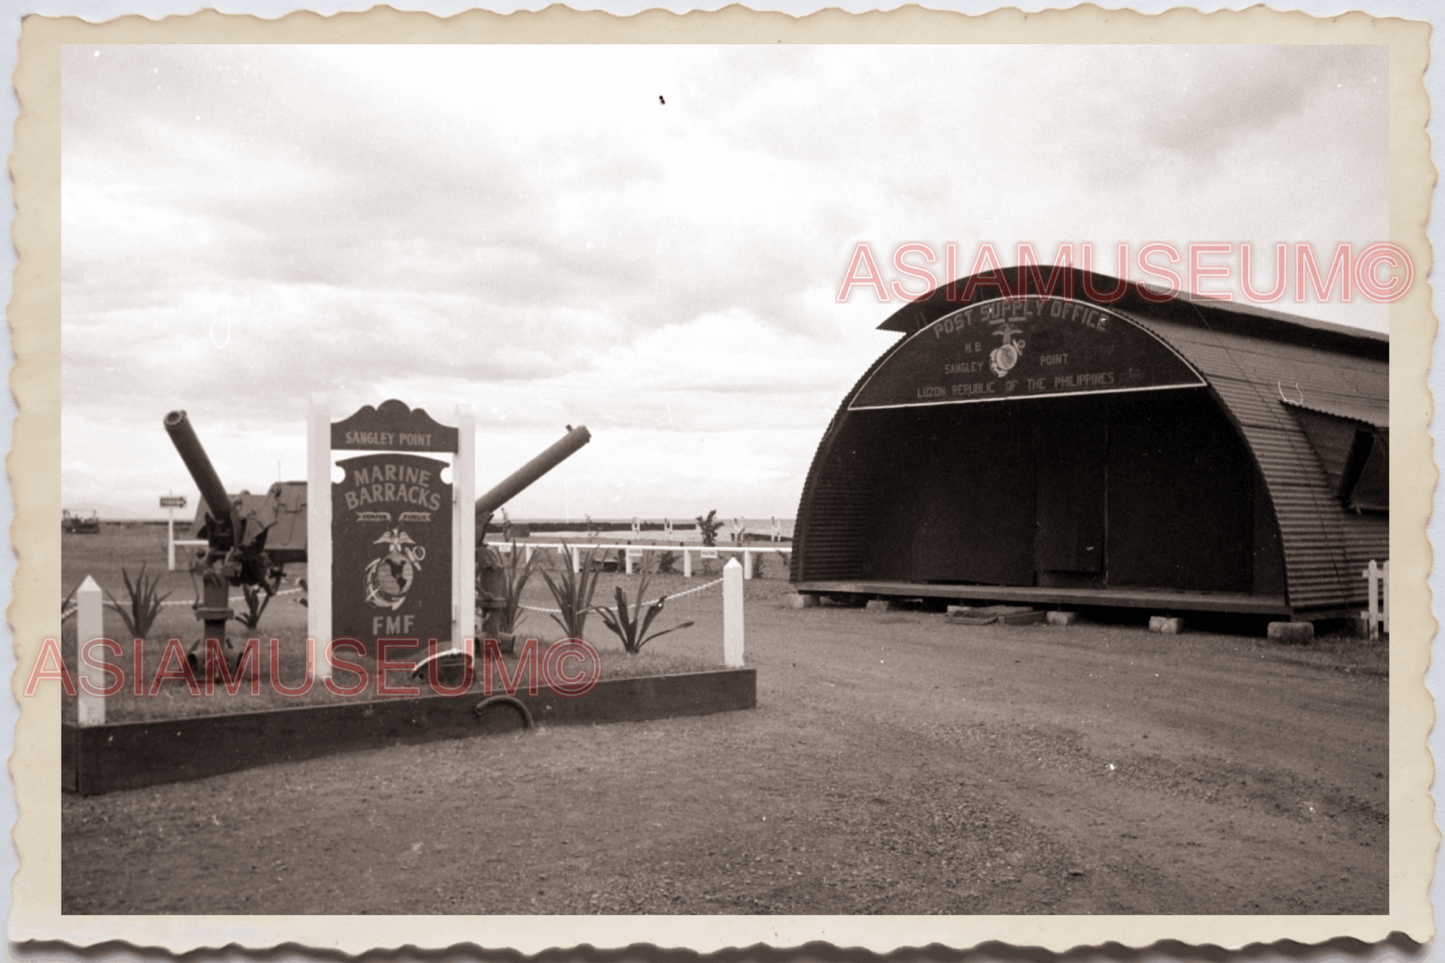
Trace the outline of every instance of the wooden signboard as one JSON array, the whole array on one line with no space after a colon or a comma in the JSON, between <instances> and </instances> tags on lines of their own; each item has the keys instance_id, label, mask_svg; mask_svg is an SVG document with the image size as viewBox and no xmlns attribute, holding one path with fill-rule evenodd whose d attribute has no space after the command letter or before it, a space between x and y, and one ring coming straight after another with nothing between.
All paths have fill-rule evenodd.
<instances>
[{"instance_id":1,"label":"wooden signboard","mask_svg":"<svg viewBox=\"0 0 1445 963\"><path fill-rule=\"evenodd\" d=\"M979 302L941 318L902 341L858 389L848 407L853 410L1015 400L1051 396L1125 392L1204 386L1204 379L1168 345L1136 322L1091 303L1060 297L1030 297Z\"/></svg>"},{"instance_id":2,"label":"wooden signboard","mask_svg":"<svg viewBox=\"0 0 1445 963\"><path fill-rule=\"evenodd\" d=\"M441 425L424 412L395 399L364 408L333 424L324 398L313 396L308 427L308 635L315 643L307 669L314 678L330 676L332 659L323 656L331 642L348 639L361 643L369 655L377 654L377 639L413 640L424 649L434 638L440 650L465 649L473 637L475 621L474 419L468 407L457 407L458 427ZM367 452L332 465L332 450ZM339 482L331 480L334 466L345 472ZM451 467L452 483L443 480L442 471ZM418 453L454 455L450 461ZM404 658L404 647L388 656Z\"/></svg>"},{"instance_id":3,"label":"wooden signboard","mask_svg":"<svg viewBox=\"0 0 1445 963\"><path fill-rule=\"evenodd\" d=\"M426 646L428 639L449 640L451 633L453 487L440 479L447 462L408 454L386 453L344 459L338 463L346 472L344 481L333 485L332 512L333 557L332 600L334 638L356 639L374 656L377 638L416 640L417 646Z\"/></svg>"}]
</instances>

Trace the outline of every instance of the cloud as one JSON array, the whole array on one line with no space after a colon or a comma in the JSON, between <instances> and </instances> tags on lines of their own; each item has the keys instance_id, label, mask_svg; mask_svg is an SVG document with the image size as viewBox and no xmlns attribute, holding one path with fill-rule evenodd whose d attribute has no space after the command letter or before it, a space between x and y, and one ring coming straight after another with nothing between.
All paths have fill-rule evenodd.
<instances>
[{"instance_id":1,"label":"cloud","mask_svg":"<svg viewBox=\"0 0 1445 963\"><path fill-rule=\"evenodd\" d=\"M149 509L155 482L176 483L159 418L179 406L205 419L206 442L238 473L304 472L304 413L311 392L326 391L338 414L394 395L441 413L471 403L500 460L531 457L569 422L595 428L586 469L639 514L651 500L775 499L740 510L765 515L791 512L818 436L847 390L891 339L873 330L899 304L833 300L855 244L866 241L886 257L900 242L957 243L967 259L981 240L1051 253L1060 241L1094 241L1109 264L1114 241L1255 240L1376 241L1388 232L1383 60L1369 49L1180 47L323 47L67 46L62 69L62 394L66 492L109 492ZM1383 323L1360 305L1311 305L1306 313L1357 323ZM543 484L534 505L558 494Z\"/></svg>"}]
</instances>

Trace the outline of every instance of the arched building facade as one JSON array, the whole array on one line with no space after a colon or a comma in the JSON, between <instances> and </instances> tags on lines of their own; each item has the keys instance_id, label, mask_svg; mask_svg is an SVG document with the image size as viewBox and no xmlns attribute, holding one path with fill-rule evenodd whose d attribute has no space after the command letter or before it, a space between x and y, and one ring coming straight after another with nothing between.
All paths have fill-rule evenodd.
<instances>
[{"instance_id":1,"label":"arched building facade","mask_svg":"<svg viewBox=\"0 0 1445 963\"><path fill-rule=\"evenodd\" d=\"M1370 559L1388 559L1388 337L1218 300L1197 300L1070 269L1008 269L954 281L895 313L880 326L904 336L867 370L831 420L812 463L796 520L791 578L800 593L1026 602L1043 605L1137 607L1160 611L1233 611L1307 620L1358 613L1367 592L1362 570Z\"/></svg>"}]
</instances>

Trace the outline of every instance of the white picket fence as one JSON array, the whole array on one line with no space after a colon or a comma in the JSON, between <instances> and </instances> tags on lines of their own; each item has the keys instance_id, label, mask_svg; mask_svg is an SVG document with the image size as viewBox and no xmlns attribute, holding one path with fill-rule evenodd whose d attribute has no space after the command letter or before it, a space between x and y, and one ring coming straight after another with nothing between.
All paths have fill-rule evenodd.
<instances>
[{"instance_id":1,"label":"white picket fence","mask_svg":"<svg viewBox=\"0 0 1445 963\"><path fill-rule=\"evenodd\" d=\"M528 542L516 544L525 551L525 560L529 562L536 550L570 551L573 571L580 572L581 556L589 551L623 551L625 574L632 574L634 564L642 559L644 553L659 553L664 552L681 553L683 560L683 576L692 578L692 557L695 552L701 558L719 558L719 553L724 552L740 554L742 559L743 579L751 580L754 576L754 556L766 554L791 555L792 547L764 547L760 545L728 545L704 546L699 544L643 545L620 543L595 543ZM489 547L504 553L511 552L512 542L488 542Z\"/></svg>"},{"instance_id":2,"label":"white picket fence","mask_svg":"<svg viewBox=\"0 0 1445 963\"><path fill-rule=\"evenodd\" d=\"M175 539L172 529L168 543L168 571L176 571L176 547L187 547L204 548L210 543L206 540Z\"/></svg>"},{"instance_id":3,"label":"white picket fence","mask_svg":"<svg viewBox=\"0 0 1445 963\"><path fill-rule=\"evenodd\" d=\"M1368 589L1368 610L1361 613L1362 618L1366 619L1371 640L1378 640L1382 625L1384 634L1390 633L1389 600L1389 561L1387 560L1381 565L1372 559L1362 574L1367 579Z\"/></svg>"}]
</instances>

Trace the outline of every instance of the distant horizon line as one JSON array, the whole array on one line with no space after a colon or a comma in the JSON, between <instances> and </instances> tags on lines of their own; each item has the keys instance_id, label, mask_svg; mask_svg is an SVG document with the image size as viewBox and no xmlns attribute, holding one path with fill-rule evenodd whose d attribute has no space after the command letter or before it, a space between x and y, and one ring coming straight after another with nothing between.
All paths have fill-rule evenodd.
<instances>
[{"instance_id":1,"label":"distant horizon line","mask_svg":"<svg viewBox=\"0 0 1445 963\"><path fill-rule=\"evenodd\" d=\"M661 524L670 519L675 524L696 525L697 516L615 516L611 517L594 517L589 520L595 524L607 524L630 525L634 517L642 524ZM559 516L530 516L509 518L509 522L515 525L535 523L563 524L584 524L590 519ZM98 520L102 522L168 522L168 516L137 513L126 516L104 515L97 513ZM780 523L795 521L793 516L719 515L716 519L725 525L735 519L746 522L769 522L775 516ZM183 515L178 514L174 519L178 522L194 520L194 516L188 507ZM72 514L89 513L91 509L81 508L77 509L64 509ZM494 516L491 523L498 525L502 523L501 519Z\"/></svg>"}]
</instances>

